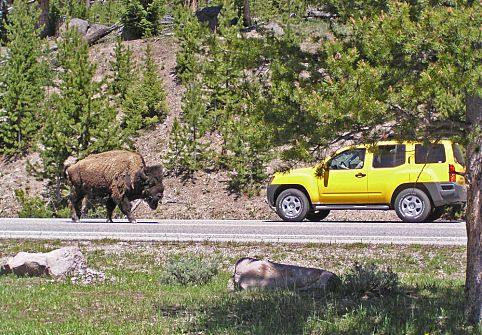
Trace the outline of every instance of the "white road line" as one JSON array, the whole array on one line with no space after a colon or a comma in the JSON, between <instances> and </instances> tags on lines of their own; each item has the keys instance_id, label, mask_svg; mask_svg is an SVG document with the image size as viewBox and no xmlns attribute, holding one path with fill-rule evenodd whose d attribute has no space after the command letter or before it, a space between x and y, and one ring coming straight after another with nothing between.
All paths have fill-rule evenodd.
<instances>
[{"instance_id":1,"label":"white road line","mask_svg":"<svg viewBox=\"0 0 482 335\"><path fill-rule=\"evenodd\" d=\"M466 244L466 238L462 237L436 237L438 241L434 242L434 237L425 237L409 236L405 237L395 236L360 236L352 237L340 235L333 236L323 235L268 235L246 234L199 234L195 237L187 233L135 233L113 232L97 232L93 233L77 232L56 232L34 231L4 231L0 233L0 238L25 238L40 239L50 237L55 235L68 240L91 239L105 239L103 238L130 240L159 241L233 241L234 238L239 241L285 242L301 243L312 242L341 243L355 243L360 242L369 243L373 242L380 243L404 244L408 243L431 244L438 244L445 245L449 244L462 245Z\"/></svg>"}]
</instances>

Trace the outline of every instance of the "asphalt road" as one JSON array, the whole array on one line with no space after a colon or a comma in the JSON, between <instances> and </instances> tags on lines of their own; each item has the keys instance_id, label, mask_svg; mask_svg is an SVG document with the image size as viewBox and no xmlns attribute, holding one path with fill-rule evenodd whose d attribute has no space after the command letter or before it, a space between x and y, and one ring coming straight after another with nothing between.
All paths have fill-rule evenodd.
<instances>
[{"instance_id":1,"label":"asphalt road","mask_svg":"<svg viewBox=\"0 0 482 335\"><path fill-rule=\"evenodd\" d=\"M272 221L237 220L138 220L138 224L131 224L124 220L118 220L114 223L104 223L104 220L83 220L79 223L73 223L67 219L32 219L0 218L0 239L88 240L105 239L111 239L127 241L223 241L246 242L337 243L431 244L442 245L466 245L466 234L465 223L452 222L419 223L387 222L336 222L332 221L312 222L297 222L293 223Z\"/></svg>"}]
</instances>

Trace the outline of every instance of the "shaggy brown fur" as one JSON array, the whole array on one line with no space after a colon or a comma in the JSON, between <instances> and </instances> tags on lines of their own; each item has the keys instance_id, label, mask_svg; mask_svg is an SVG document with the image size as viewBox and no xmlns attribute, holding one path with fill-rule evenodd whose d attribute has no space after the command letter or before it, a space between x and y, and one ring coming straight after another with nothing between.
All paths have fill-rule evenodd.
<instances>
[{"instance_id":1,"label":"shaggy brown fur","mask_svg":"<svg viewBox=\"0 0 482 335\"><path fill-rule=\"evenodd\" d=\"M136 223L132 215L130 201L137 199L145 199L153 210L157 208L158 202L162 197L164 189L162 182L163 175L161 166L146 167L143 157L137 153L121 150L115 150L97 154L91 155L76 163L65 168L66 176L71 185L70 203L73 221L79 222L81 214L81 204L84 196L109 196L106 204L108 222L112 222L112 213L117 205L130 221Z\"/></svg>"}]
</instances>

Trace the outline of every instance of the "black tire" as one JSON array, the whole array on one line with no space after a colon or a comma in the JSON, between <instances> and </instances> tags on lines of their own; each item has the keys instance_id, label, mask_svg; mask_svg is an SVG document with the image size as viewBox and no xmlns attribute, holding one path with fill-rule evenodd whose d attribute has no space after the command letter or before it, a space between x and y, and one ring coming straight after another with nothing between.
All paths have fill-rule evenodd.
<instances>
[{"instance_id":1,"label":"black tire","mask_svg":"<svg viewBox=\"0 0 482 335\"><path fill-rule=\"evenodd\" d=\"M432 222L438 220L445 212L445 207L443 206L439 207L437 207L433 209L432 213L429 215L425 221L426 222Z\"/></svg>"},{"instance_id":2,"label":"black tire","mask_svg":"<svg viewBox=\"0 0 482 335\"><path fill-rule=\"evenodd\" d=\"M416 188L409 188L401 191L396 197L394 205L397 216L404 222L424 222L432 212L432 206L429 198L424 191Z\"/></svg>"},{"instance_id":3,"label":"black tire","mask_svg":"<svg viewBox=\"0 0 482 335\"><path fill-rule=\"evenodd\" d=\"M330 211L331 210L319 210L317 211L308 213L306 216L307 220L314 222L320 221L327 217L329 215Z\"/></svg>"},{"instance_id":4,"label":"black tire","mask_svg":"<svg viewBox=\"0 0 482 335\"><path fill-rule=\"evenodd\" d=\"M276 200L276 211L279 216L285 221L295 222L296 221L303 221L307 214L310 206L307 196L301 191L297 189L287 189L280 193Z\"/></svg>"}]
</instances>

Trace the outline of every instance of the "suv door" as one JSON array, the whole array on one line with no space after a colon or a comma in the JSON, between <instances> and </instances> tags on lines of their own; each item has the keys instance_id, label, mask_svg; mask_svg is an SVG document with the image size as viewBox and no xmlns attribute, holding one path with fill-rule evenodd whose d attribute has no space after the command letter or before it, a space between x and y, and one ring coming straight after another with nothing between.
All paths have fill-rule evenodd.
<instances>
[{"instance_id":1,"label":"suv door","mask_svg":"<svg viewBox=\"0 0 482 335\"><path fill-rule=\"evenodd\" d=\"M366 148L355 148L346 150L338 154L328 161L327 168L319 182L320 203L325 204L365 204L368 202L367 187L367 168L365 163L366 157Z\"/></svg>"},{"instance_id":2,"label":"suv door","mask_svg":"<svg viewBox=\"0 0 482 335\"><path fill-rule=\"evenodd\" d=\"M409 182L410 170L411 172L410 166L406 164L406 144L390 144L388 145L380 145L375 147L373 153L373 157L370 169L368 171L368 185L369 203L374 204L389 204L394 190L400 185Z\"/></svg>"}]
</instances>

